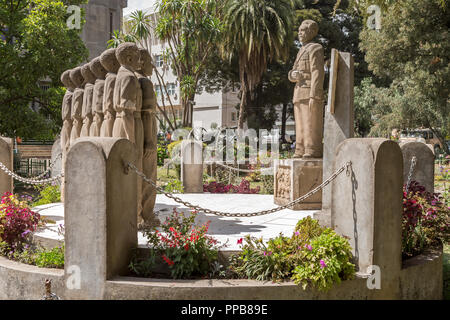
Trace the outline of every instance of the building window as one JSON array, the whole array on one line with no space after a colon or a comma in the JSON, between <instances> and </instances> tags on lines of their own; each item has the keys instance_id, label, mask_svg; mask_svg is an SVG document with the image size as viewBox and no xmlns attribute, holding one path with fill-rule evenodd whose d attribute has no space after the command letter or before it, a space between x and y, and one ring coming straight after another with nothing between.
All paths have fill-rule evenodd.
<instances>
[{"instance_id":1,"label":"building window","mask_svg":"<svg viewBox=\"0 0 450 320\"><path fill-rule=\"evenodd\" d=\"M161 87L160 85L156 85L155 87L155 91L157 98L160 98L161 96Z\"/></svg>"},{"instance_id":2,"label":"building window","mask_svg":"<svg viewBox=\"0 0 450 320\"><path fill-rule=\"evenodd\" d=\"M236 112L232 112L231 115L231 119L234 123L236 120L236 116L237 116Z\"/></svg>"},{"instance_id":3,"label":"building window","mask_svg":"<svg viewBox=\"0 0 450 320\"><path fill-rule=\"evenodd\" d=\"M167 90L169 95L171 96L175 95L176 91L176 84L174 83L168 83L167 86Z\"/></svg>"},{"instance_id":4,"label":"building window","mask_svg":"<svg viewBox=\"0 0 450 320\"><path fill-rule=\"evenodd\" d=\"M155 63L156 67L162 67L164 63L163 58L163 56L161 55L157 55L155 58Z\"/></svg>"}]
</instances>

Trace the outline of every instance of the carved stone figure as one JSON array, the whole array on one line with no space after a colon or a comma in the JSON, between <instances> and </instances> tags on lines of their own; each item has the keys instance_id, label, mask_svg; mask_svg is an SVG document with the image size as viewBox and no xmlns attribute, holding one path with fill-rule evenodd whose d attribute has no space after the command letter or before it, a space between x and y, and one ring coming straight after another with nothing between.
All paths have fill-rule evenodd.
<instances>
[{"instance_id":1,"label":"carved stone figure","mask_svg":"<svg viewBox=\"0 0 450 320\"><path fill-rule=\"evenodd\" d=\"M113 137L120 138L126 138L135 144L135 121L134 112L140 110L141 108L138 104L141 99L139 98L140 90L140 84L134 72L140 69L139 62L139 50L135 43L123 43L116 49L116 56L121 66L118 72L114 92L114 106L116 113L116 117L113 129Z\"/></svg>"},{"instance_id":2,"label":"carved stone figure","mask_svg":"<svg viewBox=\"0 0 450 320\"><path fill-rule=\"evenodd\" d=\"M96 57L90 64L90 68L91 72L95 75L97 79L94 86L92 108L93 122L90 128L90 137L100 137L100 132L104 117L103 108L103 102L105 81L105 77L107 72L100 62L100 57Z\"/></svg>"},{"instance_id":3,"label":"carved stone figure","mask_svg":"<svg viewBox=\"0 0 450 320\"><path fill-rule=\"evenodd\" d=\"M72 128L70 138L70 144L72 145L75 140L80 137L82 126L83 125L82 120L82 110L84 94L83 83L84 85L84 78L81 72L81 67L78 67L70 71L70 78L72 82L76 87L73 93L72 98L71 119L72 117Z\"/></svg>"},{"instance_id":4,"label":"carved stone figure","mask_svg":"<svg viewBox=\"0 0 450 320\"><path fill-rule=\"evenodd\" d=\"M117 75L120 65L116 57L116 48L105 50L100 57L100 61L102 65L108 72L106 76L104 88L103 105L103 109L104 119L101 128L100 137L112 137L113 129L116 113L114 107L114 91Z\"/></svg>"},{"instance_id":5,"label":"carved stone figure","mask_svg":"<svg viewBox=\"0 0 450 320\"><path fill-rule=\"evenodd\" d=\"M83 124L81 132L80 137L88 137L90 132L90 128L92 124L93 119L92 112L92 106L93 98L94 84L96 80L95 75L91 72L89 64L86 64L81 67L81 71L83 76L85 80L84 89L84 95L82 111Z\"/></svg>"},{"instance_id":6,"label":"carved stone figure","mask_svg":"<svg viewBox=\"0 0 450 320\"><path fill-rule=\"evenodd\" d=\"M152 60L148 50L139 48L141 68L136 72L142 91L142 119L135 119L136 121L136 142L140 153L142 149L142 172L154 182L157 178L157 133L156 110L156 99L153 84L149 78L152 74ZM141 211L138 217L138 223L153 226L159 226L159 221L154 214L154 207L156 199L156 189L151 185L147 183L142 183L142 192ZM138 126L139 120L142 125L142 142L139 137L140 135Z\"/></svg>"},{"instance_id":7,"label":"carved stone figure","mask_svg":"<svg viewBox=\"0 0 450 320\"><path fill-rule=\"evenodd\" d=\"M323 93L324 71L324 53L323 48L320 44L311 42L318 33L318 27L317 23L311 20L305 20L301 25L299 29L299 39L302 44L302 47L299 52L292 70L289 73L289 81L296 83L293 99L296 130L296 148L294 158L321 158L323 150L322 140L323 136Z\"/></svg>"},{"instance_id":8,"label":"carved stone figure","mask_svg":"<svg viewBox=\"0 0 450 320\"><path fill-rule=\"evenodd\" d=\"M61 133L61 149L63 154L63 158L68 149L70 145L70 138L72 127L72 117L71 113L72 105L72 100L73 92L76 87L70 79L70 71L72 70L68 70L63 73L61 77L61 81L67 90L64 96L62 106L62 115L63 125Z\"/></svg>"}]
</instances>

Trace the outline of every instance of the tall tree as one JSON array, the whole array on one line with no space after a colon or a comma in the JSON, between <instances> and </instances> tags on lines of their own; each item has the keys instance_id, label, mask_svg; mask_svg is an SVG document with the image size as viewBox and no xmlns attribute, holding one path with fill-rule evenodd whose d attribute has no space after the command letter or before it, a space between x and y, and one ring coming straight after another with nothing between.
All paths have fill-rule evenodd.
<instances>
[{"instance_id":1,"label":"tall tree","mask_svg":"<svg viewBox=\"0 0 450 320\"><path fill-rule=\"evenodd\" d=\"M292 40L292 35L291 31L294 20L294 10L300 1L294 0L228 0L226 8L225 18L226 28L226 38L224 42L224 52L230 56L236 54L239 59L239 67L241 90L241 99L238 128L243 128L248 109L252 107L255 102L255 91L260 82L269 62L275 59L286 59L289 52L289 45Z\"/></svg>"},{"instance_id":2,"label":"tall tree","mask_svg":"<svg viewBox=\"0 0 450 320\"><path fill-rule=\"evenodd\" d=\"M442 0L399 0L388 5L388 10L383 11L381 30L377 31L364 29L361 34L361 48L366 54L366 60L373 73L390 81L390 86L386 96L397 97L394 101L399 101L391 108L391 112L401 116L392 118L397 120L391 124L403 129L406 123L410 126L423 126L431 129L440 140L443 147L449 151L444 141L450 130L450 46L449 37L450 11L447 6L442 6Z\"/></svg>"},{"instance_id":3,"label":"tall tree","mask_svg":"<svg viewBox=\"0 0 450 320\"><path fill-rule=\"evenodd\" d=\"M67 11L67 5L79 5L88 1L82 0L65 1L51 0L0 0L0 59L2 63L0 67L0 135L11 136L20 136L24 138L53 139L54 135L60 131L62 123L60 113L62 100L64 93L59 78L63 71L74 67L87 58L88 54L87 50L80 38L81 29L70 29L67 23L70 15ZM31 107L39 104L38 108ZM46 86L41 86L44 81ZM82 18L81 27L84 22Z\"/></svg>"},{"instance_id":4,"label":"tall tree","mask_svg":"<svg viewBox=\"0 0 450 320\"><path fill-rule=\"evenodd\" d=\"M181 105L184 111L183 116L183 126L188 127L192 127L193 111L193 103L200 79L205 71L207 62L222 36L223 26L221 19L223 8L225 2L217 0L160 0L157 2L158 18L156 29L157 36L167 44L168 48L165 56L171 65L180 83L181 99Z\"/></svg>"}]
</instances>

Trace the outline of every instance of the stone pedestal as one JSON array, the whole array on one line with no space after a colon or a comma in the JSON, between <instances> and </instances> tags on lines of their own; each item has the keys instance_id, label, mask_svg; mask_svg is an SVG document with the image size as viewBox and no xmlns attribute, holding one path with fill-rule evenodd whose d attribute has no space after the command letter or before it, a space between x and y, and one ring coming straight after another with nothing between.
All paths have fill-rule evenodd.
<instances>
[{"instance_id":1,"label":"stone pedestal","mask_svg":"<svg viewBox=\"0 0 450 320\"><path fill-rule=\"evenodd\" d=\"M334 165L337 147L340 143L349 138L353 138L354 133L354 59L350 53L340 52L333 48L331 66L332 74L330 77L328 103L326 109L324 123L323 180L329 178L336 169ZM324 226L331 227L331 215L330 211L331 205L331 186L329 185L322 190L323 203L322 201L322 211L313 216Z\"/></svg>"},{"instance_id":2,"label":"stone pedestal","mask_svg":"<svg viewBox=\"0 0 450 320\"><path fill-rule=\"evenodd\" d=\"M403 159L403 183L407 184L408 180L408 176L411 168L412 159L415 155L416 159L416 164L412 172L411 181L417 181L420 185L424 186L427 191L433 193L434 191L434 162L435 158L434 154L427 144L419 142L407 142L405 143L401 143L399 144L402 151Z\"/></svg>"},{"instance_id":3,"label":"stone pedestal","mask_svg":"<svg viewBox=\"0 0 450 320\"><path fill-rule=\"evenodd\" d=\"M202 142L190 140L186 140L182 141L181 152L181 178L183 185L184 189L184 193L203 193L203 170L202 147Z\"/></svg>"},{"instance_id":4,"label":"stone pedestal","mask_svg":"<svg viewBox=\"0 0 450 320\"><path fill-rule=\"evenodd\" d=\"M288 159L284 160L279 160L275 161L274 188L274 202L278 205L285 205L302 196L322 183L323 167L323 163L322 159ZM304 201L290 208L293 210L320 210L322 206L322 194L320 191Z\"/></svg>"}]
</instances>

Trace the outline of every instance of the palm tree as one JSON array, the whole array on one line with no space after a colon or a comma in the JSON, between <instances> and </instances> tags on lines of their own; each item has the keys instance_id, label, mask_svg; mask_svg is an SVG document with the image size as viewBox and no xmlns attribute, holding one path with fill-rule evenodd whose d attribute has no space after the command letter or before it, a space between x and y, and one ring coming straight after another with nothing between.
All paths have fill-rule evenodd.
<instances>
[{"instance_id":1,"label":"palm tree","mask_svg":"<svg viewBox=\"0 0 450 320\"><path fill-rule=\"evenodd\" d=\"M239 129L243 128L247 110L253 104L255 89L259 84L269 62L274 59L285 59L289 52L289 43L292 39L292 28L296 6L299 5L299 0L228 0L225 16L226 30L226 39L223 46L223 50L226 56L238 55L239 61L239 69L241 88L241 98L239 120Z\"/></svg>"}]
</instances>

